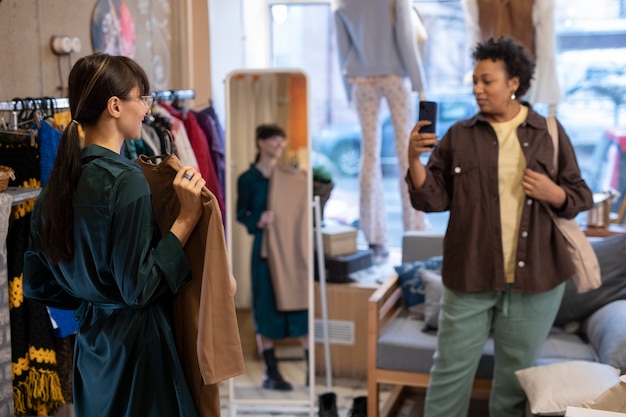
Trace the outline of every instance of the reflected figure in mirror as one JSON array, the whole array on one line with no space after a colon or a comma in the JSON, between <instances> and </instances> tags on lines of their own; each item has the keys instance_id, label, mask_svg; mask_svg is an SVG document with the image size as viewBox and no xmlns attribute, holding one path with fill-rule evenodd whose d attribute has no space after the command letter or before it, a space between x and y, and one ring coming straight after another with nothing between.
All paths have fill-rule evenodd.
<instances>
[{"instance_id":1,"label":"reflected figure in mirror","mask_svg":"<svg viewBox=\"0 0 626 417\"><path fill-rule=\"evenodd\" d=\"M252 309L258 348L265 362L266 367L263 383L263 388L287 391L292 389L292 385L284 380L278 369L274 348L274 341L287 338L298 338L304 350L305 358L308 365L308 313L307 306L285 309L277 301L277 297L287 290L276 285L276 277L272 275L272 265L264 252L271 251L271 246L264 247L267 231L272 228L276 219L276 211L268 208L268 198L270 191L272 174L279 169L277 163L282 154L286 144L286 132L278 125L261 125L256 128L256 142L257 152L255 161L251 164L249 169L240 175L237 181L237 200L236 211L237 221L244 225L249 233L254 237L250 264L252 285ZM293 262L290 254L282 253L277 257L286 263ZM298 246L298 241L288 247Z\"/></svg>"}]
</instances>

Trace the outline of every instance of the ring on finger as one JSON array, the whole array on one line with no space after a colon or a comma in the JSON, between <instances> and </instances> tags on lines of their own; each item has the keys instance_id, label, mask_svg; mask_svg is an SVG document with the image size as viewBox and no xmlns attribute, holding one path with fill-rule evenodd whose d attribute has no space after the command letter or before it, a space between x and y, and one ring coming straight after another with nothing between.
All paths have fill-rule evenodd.
<instances>
[{"instance_id":1,"label":"ring on finger","mask_svg":"<svg viewBox=\"0 0 626 417\"><path fill-rule=\"evenodd\" d=\"M183 177L189 180L193 179L192 178L192 175L188 174L189 173L185 173L184 172Z\"/></svg>"}]
</instances>

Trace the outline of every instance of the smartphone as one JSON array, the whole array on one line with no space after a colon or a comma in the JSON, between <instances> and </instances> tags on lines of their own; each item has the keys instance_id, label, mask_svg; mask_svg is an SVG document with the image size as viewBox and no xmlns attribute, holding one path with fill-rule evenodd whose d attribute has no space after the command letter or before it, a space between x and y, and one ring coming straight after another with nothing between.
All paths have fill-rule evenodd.
<instances>
[{"instance_id":1,"label":"smartphone","mask_svg":"<svg viewBox=\"0 0 626 417\"><path fill-rule=\"evenodd\" d=\"M420 132L425 133L436 133L437 109L437 102L429 101L419 101L419 114L418 121L427 120L431 122L431 125L423 126L420 130Z\"/></svg>"}]
</instances>

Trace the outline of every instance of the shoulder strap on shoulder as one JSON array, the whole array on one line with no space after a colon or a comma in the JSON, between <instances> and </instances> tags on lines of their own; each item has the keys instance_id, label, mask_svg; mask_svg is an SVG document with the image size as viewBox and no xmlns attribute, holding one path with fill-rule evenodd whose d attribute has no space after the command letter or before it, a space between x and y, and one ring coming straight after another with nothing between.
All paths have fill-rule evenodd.
<instances>
[{"instance_id":1,"label":"shoulder strap on shoulder","mask_svg":"<svg viewBox=\"0 0 626 417\"><path fill-rule=\"evenodd\" d=\"M558 158L559 148L558 131L555 116L551 115L546 118L547 128L552 140L554 149L553 164L554 176L556 176L558 171Z\"/></svg>"}]
</instances>

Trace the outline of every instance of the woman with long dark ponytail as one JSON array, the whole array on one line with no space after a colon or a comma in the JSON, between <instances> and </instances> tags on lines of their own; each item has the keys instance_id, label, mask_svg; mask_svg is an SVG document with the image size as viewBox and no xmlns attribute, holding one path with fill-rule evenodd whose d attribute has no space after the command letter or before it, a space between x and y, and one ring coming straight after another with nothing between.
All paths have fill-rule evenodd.
<instances>
[{"instance_id":1,"label":"woman with long dark ponytail","mask_svg":"<svg viewBox=\"0 0 626 417\"><path fill-rule=\"evenodd\" d=\"M183 167L172 182L178 198L179 214L168 233L162 237L155 226L149 187L141 170L136 164L120 155L124 139L138 139L141 134L142 121L153 103L147 75L137 63L127 57L92 54L77 61L69 75L69 98L72 121L64 130L50 179L36 203L32 218L29 249L25 255L23 287L26 297L56 308L77 310L79 325L76 337L73 382L75 416L129 417L142 416L198 416L175 348L168 310L171 295L191 278L191 270L183 247L201 215L200 193L205 182L193 168Z\"/></svg>"}]
</instances>

